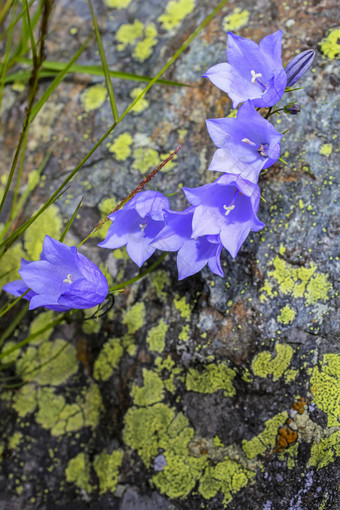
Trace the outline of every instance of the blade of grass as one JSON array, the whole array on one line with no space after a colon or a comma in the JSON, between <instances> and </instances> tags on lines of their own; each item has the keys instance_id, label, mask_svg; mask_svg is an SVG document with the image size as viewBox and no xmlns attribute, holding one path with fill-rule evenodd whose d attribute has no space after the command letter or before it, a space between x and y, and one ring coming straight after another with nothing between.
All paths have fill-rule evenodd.
<instances>
[{"instance_id":1,"label":"blade of grass","mask_svg":"<svg viewBox=\"0 0 340 510\"><path fill-rule=\"evenodd\" d=\"M22 70L11 74L6 76L5 80L5 84L16 82L25 82L29 81L31 75L31 71L26 71ZM57 71L41 71L39 74L39 79L40 79L55 77L57 73L58 75Z\"/></svg>"},{"instance_id":2,"label":"blade of grass","mask_svg":"<svg viewBox=\"0 0 340 510\"><path fill-rule=\"evenodd\" d=\"M66 236L68 231L72 224L76 216L76 215L80 208L84 198L84 195L79 202L72 216L68 222L59 240L61 242L63 242Z\"/></svg>"},{"instance_id":3,"label":"blade of grass","mask_svg":"<svg viewBox=\"0 0 340 510\"><path fill-rule=\"evenodd\" d=\"M9 337L21 321L24 316L28 310L29 305L27 302L25 305L20 311L14 318L11 323L0 337L0 348L1 348L6 339ZM11 304L12 308L13 304ZM17 300L14 301L17 302ZM20 299L19 297L18 300Z\"/></svg>"},{"instance_id":4,"label":"blade of grass","mask_svg":"<svg viewBox=\"0 0 340 510\"><path fill-rule=\"evenodd\" d=\"M101 38L95 14L91 0L88 0L88 3L91 14L93 26L96 35L97 43L101 60L103 70L105 78L106 86L108 93L110 101L114 121L117 121L118 117L118 113L115 99L114 92L110 76L107 62L104 49Z\"/></svg>"},{"instance_id":5,"label":"blade of grass","mask_svg":"<svg viewBox=\"0 0 340 510\"><path fill-rule=\"evenodd\" d=\"M72 66L68 72L71 73L85 74L104 77L103 69L99 66L93 65L81 65L77 64ZM154 78L143 75L139 75L121 71L115 71L109 70L110 78L123 79L140 82L149 82ZM53 71L57 72L63 70L67 64L64 63L46 60L42 64L42 68L49 72ZM191 85L175 81L158 79L157 83L165 85L184 87L188 87ZM19 57L17 60L18 63L28 64L32 64L32 60L25 57ZM19 79L18 72L13 75L9 75L8 79L15 80ZM14 75L14 79L10 77Z\"/></svg>"},{"instance_id":6,"label":"blade of grass","mask_svg":"<svg viewBox=\"0 0 340 510\"><path fill-rule=\"evenodd\" d=\"M11 17L10 29L8 33L8 37L6 43L4 56L2 61L0 79L0 108L2 102L3 92L5 84L5 79L9 65L10 54L11 52L14 27L14 21L16 14L18 2L17 0L14 0L12 8Z\"/></svg>"},{"instance_id":7,"label":"blade of grass","mask_svg":"<svg viewBox=\"0 0 340 510\"><path fill-rule=\"evenodd\" d=\"M6 4L2 7L0 4L0 24L3 22L13 2L13 0L7 0Z\"/></svg>"},{"instance_id":8,"label":"blade of grass","mask_svg":"<svg viewBox=\"0 0 340 510\"><path fill-rule=\"evenodd\" d=\"M83 44L80 48L71 59L64 69L60 72L47 89L42 95L40 99L37 102L32 109L29 119L30 124L34 119L42 107L46 102L51 95L56 89L62 81L68 72L69 69L72 65L79 57L85 49L88 44L92 38L92 35L90 35Z\"/></svg>"},{"instance_id":9,"label":"blade of grass","mask_svg":"<svg viewBox=\"0 0 340 510\"><path fill-rule=\"evenodd\" d=\"M13 242L18 237L50 206L52 202L56 200L56 196L62 191L65 185L69 183L76 174L102 143L112 132L117 125L156 82L189 45L195 38L208 24L227 2L229 0L221 0L216 7L205 19L193 33L186 40L180 48L168 61L138 96L134 99L128 107L118 119L110 127L69 175L51 196L30 219L0 244L0 248L9 242Z\"/></svg>"},{"instance_id":10,"label":"blade of grass","mask_svg":"<svg viewBox=\"0 0 340 510\"><path fill-rule=\"evenodd\" d=\"M10 66L14 65L18 56L26 54L28 51L28 41L30 36L26 20L26 15L23 20L22 36L18 45L11 59ZM47 0L40 0L39 5L33 15L31 22L32 32L33 32L39 20L42 13L43 7ZM30 6L33 4L29 4L29 8ZM24 9L25 13L27 11Z\"/></svg>"},{"instance_id":11,"label":"blade of grass","mask_svg":"<svg viewBox=\"0 0 340 510\"><path fill-rule=\"evenodd\" d=\"M116 285L109 288L109 292L110 294L120 290L143 278L145 276L150 273L160 265L163 260L164 260L168 253L164 252L155 262L155 263L145 270L138 275L126 281Z\"/></svg>"},{"instance_id":12,"label":"blade of grass","mask_svg":"<svg viewBox=\"0 0 340 510\"><path fill-rule=\"evenodd\" d=\"M15 26L25 14L25 7L20 14L16 17L12 24L11 24L5 29L1 35L0 33L0 41L3 39L11 28L12 25ZM30 8L36 0L31 0L29 4L28 4Z\"/></svg>"},{"instance_id":13,"label":"blade of grass","mask_svg":"<svg viewBox=\"0 0 340 510\"><path fill-rule=\"evenodd\" d=\"M31 45L31 49L33 58L33 62L37 63L37 52L33 31L31 21L30 13L27 0L23 0L26 13L25 11L25 16L27 23L28 34L30 41Z\"/></svg>"}]
</instances>

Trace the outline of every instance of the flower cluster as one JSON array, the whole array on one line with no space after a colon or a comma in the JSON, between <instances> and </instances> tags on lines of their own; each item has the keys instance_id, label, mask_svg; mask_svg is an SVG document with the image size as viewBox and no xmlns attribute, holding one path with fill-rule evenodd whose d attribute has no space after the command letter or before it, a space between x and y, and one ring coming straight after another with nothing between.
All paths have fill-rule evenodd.
<instances>
[{"instance_id":1,"label":"flower cluster","mask_svg":"<svg viewBox=\"0 0 340 510\"><path fill-rule=\"evenodd\" d=\"M112 222L105 240L98 245L111 250L125 246L131 259L140 267L157 250L177 252L178 275L180 280L198 272L207 264L213 273L223 276L220 259L223 246L234 259L250 231L259 231L264 225L257 216L260 199L258 180L261 171L273 165L279 158L282 135L257 110L261 108L268 108L266 118L270 115L271 108L281 99L287 87L294 85L311 66L314 56L313 50L304 51L292 59L284 69L281 58L282 31L278 31L263 38L259 44L228 32L227 62L214 65L203 75L229 95L235 108L242 103L235 118L210 119L206 121L208 132L217 149L208 169L224 173L215 182L196 188L183 188L190 206L183 211L172 211L167 197L156 191L145 191L138 193L122 209L108 216ZM30 301L30 310L42 306L58 311L90 308L103 302L108 293L108 285L105 277L95 265L77 251L76 247L68 247L46 235L40 260L35 262L23 261L19 272L22 279L5 285L4 290L18 296L26 292L24 298ZM292 102L280 109L290 114L297 114L301 107Z\"/></svg>"}]
</instances>

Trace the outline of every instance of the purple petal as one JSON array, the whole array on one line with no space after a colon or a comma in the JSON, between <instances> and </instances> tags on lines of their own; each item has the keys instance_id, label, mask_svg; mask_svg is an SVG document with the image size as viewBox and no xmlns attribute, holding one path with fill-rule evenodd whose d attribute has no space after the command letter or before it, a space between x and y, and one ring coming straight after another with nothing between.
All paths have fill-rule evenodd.
<instances>
[{"instance_id":1,"label":"purple petal","mask_svg":"<svg viewBox=\"0 0 340 510\"><path fill-rule=\"evenodd\" d=\"M64 292L58 299L58 303L63 306L76 309L84 309L96 306L104 301L108 293L108 287L107 282L104 290L102 285L98 288L95 283L82 279L84 280L79 280L70 285L68 291Z\"/></svg>"},{"instance_id":2,"label":"purple petal","mask_svg":"<svg viewBox=\"0 0 340 510\"><path fill-rule=\"evenodd\" d=\"M40 295L36 295L31 298L29 309L31 310L35 309L41 306L56 311L67 311L71 309L73 307L68 307L62 306L58 303L58 299L54 296L51 296L46 294L42 294Z\"/></svg>"},{"instance_id":3,"label":"purple petal","mask_svg":"<svg viewBox=\"0 0 340 510\"><path fill-rule=\"evenodd\" d=\"M169 201L162 193L155 191L148 190L150 191L141 192L136 195L136 199L135 208L139 215L144 219L148 214L153 219L158 221L163 220L164 213L164 209L170 209Z\"/></svg>"},{"instance_id":4,"label":"purple petal","mask_svg":"<svg viewBox=\"0 0 340 510\"><path fill-rule=\"evenodd\" d=\"M214 154L208 170L215 171L223 172L237 176L239 175L243 178L253 183L257 183L260 172L263 167L263 162L259 159L251 165L242 162L237 158L237 154L231 151L227 148L223 148L221 149L217 149Z\"/></svg>"},{"instance_id":5,"label":"purple petal","mask_svg":"<svg viewBox=\"0 0 340 510\"><path fill-rule=\"evenodd\" d=\"M282 46L282 31L278 30L272 34L267 35L260 41L259 46L261 51L266 54L266 57L271 60L272 65L274 68L281 64L282 68L281 60Z\"/></svg>"},{"instance_id":6,"label":"purple petal","mask_svg":"<svg viewBox=\"0 0 340 510\"><path fill-rule=\"evenodd\" d=\"M296 56L289 62L285 68L285 70L287 77L287 82L286 86L290 87L296 83L309 69L312 65L315 54L314 50L307 50L302 52Z\"/></svg>"},{"instance_id":7,"label":"purple petal","mask_svg":"<svg viewBox=\"0 0 340 510\"><path fill-rule=\"evenodd\" d=\"M207 264L207 259L201 258L200 257L198 244L195 240L191 240L184 243L180 250L178 252L177 259L178 275L178 279L181 280L198 272Z\"/></svg>"},{"instance_id":8,"label":"purple petal","mask_svg":"<svg viewBox=\"0 0 340 510\"><path fill-rule=\"evenodd\" d=\"M63 287L63 281L57 273L56 275L56 270L61 270L45 260L40 261L32 262L26 265L23 269L19 270L19 273L26 285L38 294L48 294L52 296L59 296ZM68 277L66 272L64 278Z\"/></svg>"},{"instance_id":9,"label":"purple petal","mask_svg":"<svg viewBox=\"0 0 340 510\"><path fill-rule=\"evenodd\" d=\"M186 240L191 239L192 229L192 225L193 207L189 207L184 211L179 212L175 211L166 211L164 216L166 225L164 227L150 244L152 246L163 251L178 251Z\"/></svg>"},{"instance_id":10,"label":"purple petal","mask_svg":"<svg viewBox=\"0 0 340 510\"><path fill-rule=\"evenodd\" d=\"M17 297L21 296L21 295L29 289L25 284L22 279L11 282L10 282L5 285L4 286L2 290L3 290ZM29 301L35 294L36 293L31 290L22 298Z\"/></svg>"},{"instance_id":11,"label":"purple petal","mask_svg":"<svg viewBox=\"0 0 340 510\"><path fill-rule=\"evenodd\" d=\"M141 235L142 236L135 236L131 238L126 247L127 252L132 260L140 267L141 267L146 260L151 257L154 252L155 252L156 248L150 245L150 239L147 238Z\"/></svg>"},{"instance_id":12,"label":"purple petal","mask_svg":"<svg viewBox=\"0 0 340 510\"><path fill-rule=\"evenodd\" d=\"M46 235L44 239L41 259L46 260L52 264L58 265L61 264L64 266L68 265L70 266L74 265L74 258L77 250L76 247L70 247Z\"/></svg>"}]
</instances>

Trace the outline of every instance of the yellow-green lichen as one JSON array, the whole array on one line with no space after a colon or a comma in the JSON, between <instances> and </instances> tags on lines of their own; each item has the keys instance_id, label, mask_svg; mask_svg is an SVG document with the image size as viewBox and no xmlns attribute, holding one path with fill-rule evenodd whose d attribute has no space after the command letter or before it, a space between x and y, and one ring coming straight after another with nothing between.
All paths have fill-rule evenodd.
<instances>
[{"instance_id":1,"label":"yellow-green lichen","mask_svg":"<svg viewBox=\"0 0 340 510\"><path fill-rule=\"evenodd\" d=\"M117 485L118 479L119 471L123 458L124 453L120 450L115 450L109 455L105 450L95 457L93 465L98 477L99 483L99 493L103 494L109 490L112 494L115 490Z\"/></svg>"},{"instance_id":2,"label":"yellow-green lichen","mask_svg":"<svg viewBox=\"0 0 340 510\"><path fill-rule=\"evenodd\" d=\"M328 279L328 274L319 273L314 276L309 282L307 286L305 296L307 305L314 304L320 301L327 301L329 292L332 290L332 286Z\"/></svg>"},{"instance_id":3,"label":"yellow-green lichen","mask_svg":"<svg viewBox=\"0 0 340 510\"><path fill-rule=\"evenodd\" d=\"M145 317L145 306L143 302L138 302L129 309L125 314L123 319L123 323L127 325L129 334L133 334L134 333L143 326Z\"/></svg>"},{"instance_id":4,"label":"yellow-green lichen","mask_svg":"<svg viewBox=\"0 0 340 510\"><path fill-rule=\"evenodd\" d=\"M130 4L132 0L104 0L105 6L106 4L109 8L113 8L120 9L127 8Z\"/></svg>"},{"instance_id":5,"label":"yellow-green lichen","mask_svg":"<svg viewBox=\"0 0 340 510\"><path fill-rule=\"evenodd\" d=\"M176 364L170 356L168 356L164 359L158 357L155 361L156 371L162 378L163 383L166 390L173 394L176 390L175 379L183 381L182 370L180 367L176 367ZM165 376L168 375L168 377Z\"/></svg>"},{"instance_id":6,"label":"yellow-green lichen","mask_svg":"<svg viewBox=\"0 0 340 510\"><path fill-rule=\"evenodd\" d=\"M93 375L96 380L101 380L105 381L109 379L118 365L121 358L123 354L123 348L118 338L112 338L106 342L99 354L98 358L95 362Z\"/></svg>"},{"instance_id":7,"label":"yellow-green lichen","mask_svg":"<svg viewBox=\"0 0 340 510\"><path fill-rule=\"evenodd\" d=\"M109 152L113 153L117 161L124 161L130 156L131 152L131 145L133 140L131 135L127 132L121 134L114 140L113 144L109 147Z\"/></svg>"},{"instance_id":8,"label":"yellow-green lichen","mask_svg":"<svg viewBox=\"0 0 340 510\"><path fill-rule=\"evenodd\" d=\"M13 407L20 417L22 418L34 411L37 405L37 398L34 384L25 384L20 390L16 392L13 398Z\"/></svg>"},{"instance_id":9,"label":"yellow-green lichen","mask_svg":"<svg viewBox=\"0 0 340 510\"><path fill-rule=\"evenodd\" d=\"M320 154L325 156L329 156L332 152L333 148L333 144L331 143L325 143L327 144L323 144L320 149Z\"/></svg>"},{"instance_id":10,"label":"yellow-green lichen","mask_svg":"<svg viewBox=\"0 0 340 510\"><path fill-rule=\"evenodd\" d=\"M325 354L320 368L316 367L313 370L312 376L310 381L312 394L316 405L327 414L328 422L328 426L340 426L340 355L331 353L329 354Z\"/></svg>"},{"instance_id":11,"label":"yellow-green lichen","mask_svg":"<svg viewBox=\"0 0 340 510\"><path fill-rule=\"evenodd\" d=\"M145 98L146 97L142 97L134 106L131 111L136 115L142 112L148 107L149 103ZM144 90L142 87L138 87L131 90L130 94L130 98L134 99L140 95L143 91Z\"/></svg>"},{"instance_id":12,"label":"yellow-green lichen","mask_svg":"<svg viewBox=\"0 0 340 510\"><path fill-rule=\"evenodd\" d=\"M150 370L143 369L143 379L144 383L142 387L133 384L131 391L131 395L134 400L134 403L139 406L145 406L153 404L159 402L163 399L164 386L161 378L154 372Z\"/></svg>"},{"instance_id":13,"label":"yellow-green lichen","mask_svg":"<svg viewBox=\"0 0 340 510\"><path fill-rule=\"evenodd\" d=\"M52 322L56 319L56 314L52 311L41 312L31 323L30 326L29 335L33 335L44 328L47 325ZM51 328L45 331L35 338L30 342L30 345L39 345L43 342L48 340L54 330Z\"/></svg>"},{"instance_id":14,"label":"yellow-green lichen","mask_svg":"<svg viewBox=\"0 0 340 510\"><path fill-rule=\"evenodd\" d=\"M0 289L7 283L14 280L18 280L20 277L18 271L20 268L21 258L27 258L27 257L20 244L15 244L11 249L5 252L1 259L0 280Z\"/></svg>"},{"instance_id":15,"label":"yellow-green lichen","mask_svg":"<svg viewBox=\"0 0 340 510\"><path fill-rule=\"evenodd\" d=\"M225 16L223 19L223 29L226 31L235 31L247 25L250 17L249 11L245 9L243 10L237 6L230 15Z\"/></svg>"},{"instance_id":16,"label":"yellow-green lichen","mask_svg":"<svg viewBox=\"0 0 340 510\"><path fill-rule=\"evenodd\" d=\"M287 412L283 412L276 415L272 418L266 421L264 430L257 436L248 441L243 439L242 444L242 448L247 458L252 459L259 455L263 455L267 450L274 448L279 427L283 425L288 417Z\"/></svg>"},{"instance_id":17,"label":"yellow-green lichen","mask_svg":"<svg viewBox=\"0 0 340 510\"><path fill-rule=\"evenodd\" d=\"M255 356L252 362L251 368L254 375L260 377L264 378L272 375L274 381L280 379L289 366L294 352L292 347L288 344L278 344L278 342L275 346L276 355L273 359L272 352L268 351L264 351Z\"/></svg>"},{"instance_id":18,"label":"yellow-green lichen","mask_svg":"<svg viewBox=\"0 0 340 510\"><path fill-rule=\"evenodd\" d=\"M142 63L150 57L152 53L152 49L157 43L157 29L154 23L151 23L145 27L144 34L145 36L143 40L137 42L132 54L133 58L138 61Z\"/></svg>"},{"instance_id":19,"label":"yellow-green lichen","mask_svg":"<svg viewBox=\"0 0 340 510\"><path fill-rule=\"evenodd\" d=\"M78 455L70 460L66 468L65 473L67 482L73 483L80 489L90 492L92 488L89 482L90 478L90 465L89 461L88 456L83 453L79 453Z\"/></svg>"},{"instance_id":20,"label":"yellow-green lichen","mask_svg":"<svg viewBox=\"0 0 340 510\"><path fill-rule=\"evenodd\" d=\"M163 270L159 270L154 272L150 275L152 284L155 289L158 299L165 301L167 294L164 290L165 285L170 285L170 280L168 274Z\"/></svg>"},{"instance_id":21,"label":"yellow-green lichen","mask_svg":"<svg viewBox=\"0 0 340 510\"><path fill-rule=\"evenodd\" d=\"M170 0L166 6L165 12L160 16L159 15L158 21L162 24L162 28L169 31L178 26L187 15L192 12L195 6L195 0Z\"/></svg>"},{"instance_id":22,"label":"yellow-green lichen","mask_svg":"<svg viewBox=\"0 0 340 510\"><path fill-rule=\"evenodd\" d=\"M288 305L285 306L285 307L281 309L281 313L277 317L277 321L282 324L285 325L292 323L296 315L296 312Z\"/></svg>"},{"instance_id":23,"label":"yellow-green lichen","mask_svg":"<svg viewBox=\"0 0 340 510\"><path fill-rule=\"evenodd\" d=\"M191 311L190 306L187 302L184 296L181 298L175 298L174 301L174 305L176 309L180 312L181 317L187 321L189 321L191 316Z\"/></svg>"},{"instance_id":24,"label":"yellow-green lichen","mask_svg":"<svg viewBox=\"0 0 340 510\"><path fill-rule=\"evenodd\" d=\"M228 504L232 499L234 495L247 485L250 480L255 477L256 473L242 467L236 460L227 459L222 462L217 463L216 466L209 466L206 470L200 481L199 490L200 494L206 499L212 499L220 490L224 495L223 505Z\"/></svg>"},{"instance_id":25,"label":"yellow-green lichen","mask_svg":"<svg viewBox=\"0 0 340 510\"><path fill-rule=\"evenodd\" d=\"M51 205L44 213L40 215L37 219L24 233L24 245L29 259L33 261L39 259L42 248L45 235L48 235L56 240L61 236L62 226L62 221L59 214L59 210L55 205Z\"/></svg>"},{"instance_id":26,"label":"yellow-green lichen","mask_svg":"<svg viewBox=\"0 0 340 510\"><path fill-rule=\"evenodd\" d=\"M137 170L142 174L144 174L157 167L160 163L160 158L158 153L155 149L142 147L139 147L134 150L133 154L134 160L132 164L132 169Z\"/></svg>"},{"instance_id":27,"label":"yellow-green lichen","mask_svg":"<svg viewBox=\"0 0 340 510\"><path fill-rule=\"evenodd\" d=\"M336 29L331 30L327 37L320 43L322 53L327 57L330 59L334 59L340 55L340 45L339 41L340 37L340 28L334 28Z\"/></svg>"},{"instance_id":28,"label":"yellow-green lichen","mask_svg":"<svg viewBox=\"0 0 340 510\"><path fill-rule=\"evenodd\" d=\"M89 112L96 109L100 108L104 103L106 99L107 95L107 90L105 86L99 84L91 87L87 89L82 93L81 97L81 101L85 112Z\"/></svg>"},{"instance_id":29,"label":"yellow-green lichen","mask_svg":"<svg viewBox=\"0 0 340 510\"><path fill-rule=\"evenodd\" d=\"M16 432L9 438L8 443L10 449L17 449L17 448L22 440L23 438L23 434L20 432Z\"/></svg>"},{"instance_id":30,"label":"yellow-green lichen","mask_svg":"<svg viewBox=\"0 0 340 510\"><path fill-rule=\"evenodd\" d=\"M328 437L323 438L318 442L314 442L311 449L311 454L308 466L317 466L317 470L318 469L325 467L330 463L334 462L335 458L340 456L340 431L336 431Z\"/></svg>"},{"instance_id":31,"label":"yellow-green lichen","mask_svg":"<svg viewBox=\"0 0 340 510\"><path fill-rule=\"evenodd\" d=\"M165 322L163 319L160 319L159 323L155 326L149 330L146 340L148 344L151 351L155 351L160 353L164 350L165 346L165 337L169 326Z\"/></svg>"},{"instance_id":32,"label":"yellow-green lichen","mask_svg":"<svg viewBox=\"0 0 340 510\"><path fill-rule=\"evenodd\" d=\"M184 325L181 330L178 337L180 341L184 341L185 342L189 340L190 338L190 333L189 335L190 330L190 326L188 325Z\"/></svg>"},{"instance_id":33,"label":"yellow-green lichen","mask_svg":"<svg viewBox=\"0 0 340 510\"><path fill-rule=\"evenodd\" d=\"M224 390L225 395L229 396L233 396L236 392L232 382L236 374L234 370L228 367L226 363L223 362L218 364L210 364L201 372L194 369L189 369L186 379L186 387L188 391L194 391L200 393L213 393L219 390Z\"/></svg>"},{"instance_id":34,"label":"yellow-green lichen","mask_svg":"<svg viewBox=\"0 0 340 510\"><path fill-rule=\"evenodd\" d=\"M120 26L116 34L116 39L119 44L117 46L118 51L122 51L130 44L134 44L135 40L143 36L143 31L144 27L143 23L136 19L133 24L124 24Z\"/></svg>"}]
</instances>

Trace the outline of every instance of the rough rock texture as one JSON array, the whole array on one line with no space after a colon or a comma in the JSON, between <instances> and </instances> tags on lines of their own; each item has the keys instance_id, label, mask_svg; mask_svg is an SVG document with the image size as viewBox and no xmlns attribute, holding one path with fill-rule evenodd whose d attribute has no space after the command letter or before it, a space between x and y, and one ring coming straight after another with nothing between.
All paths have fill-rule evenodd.
<instances>
[{"instance_id":1,"label":"rough rock texture","mask_svg":"<svg viewBox=\"0 0 340 510\"><path fill-rule=\"evenodd\" d=\"M279 28L283 30L283 62L308 47L316 50L315 64L297 91L289 96L304 106L297 117L281 116L273 120L275 127L285 133L282 154L288 165L276 164L259 178L263 195L259 215L267 228L249 237L235 260L223 253L224 279L207 271L178 283L174 256L169 254L155 272L115 295L113 308L99 320L78 314L77 320L41 334L17 354L2 359L12 363L1 396L1 451L0 508L34 510L101 509L134 510L173 509L335 510L340 508L339 480L340 428L340 382L338 293L339 243L340 225L337 206L339 105L336 94L339 48L338 8L334 0L230 2L171 68L165 78L192 84L186 88L156 85L88 161L64 196L26 233L23 239L2 262L2 275L16 268L21 257L37 258L44 233L57 237L83 194L85 201L66 241L79 242L103 216L178 144L184 144L176 159L151 182L155 189L175 194L171 199L174 208L186 206L180 187L201 185L216 178L207 168L214 149L205 127L205 119L233 114L227 96L199 76L211 65L224 61L227 29L257 41ZM63 82L31 126L24 175L27 180L49 151L51 155L22 218L40 206L112 123L112 114L101 76L74 75ZM110 68L153 76L214 6L206 0L98 0L94 2ZM47 42L47 59L65 61L72 57L90 31L90 17L86 1L57 0ZM7 85L1 119L1 176L7 174L26 105L26 89ZM123 249L112 252L96 249L96 244L105 234L106 230L83 246L83 253L110 271L110 284L127 280L138 273ZM5 343L4 350L54 319L53 312L28 313L18 332ZM142 83L113 80L120 114L128 105ZM79 63L101 63L94 40L80 58ZM41 82L42 92L50 82Z\"/></svg>"}]
</instances>

